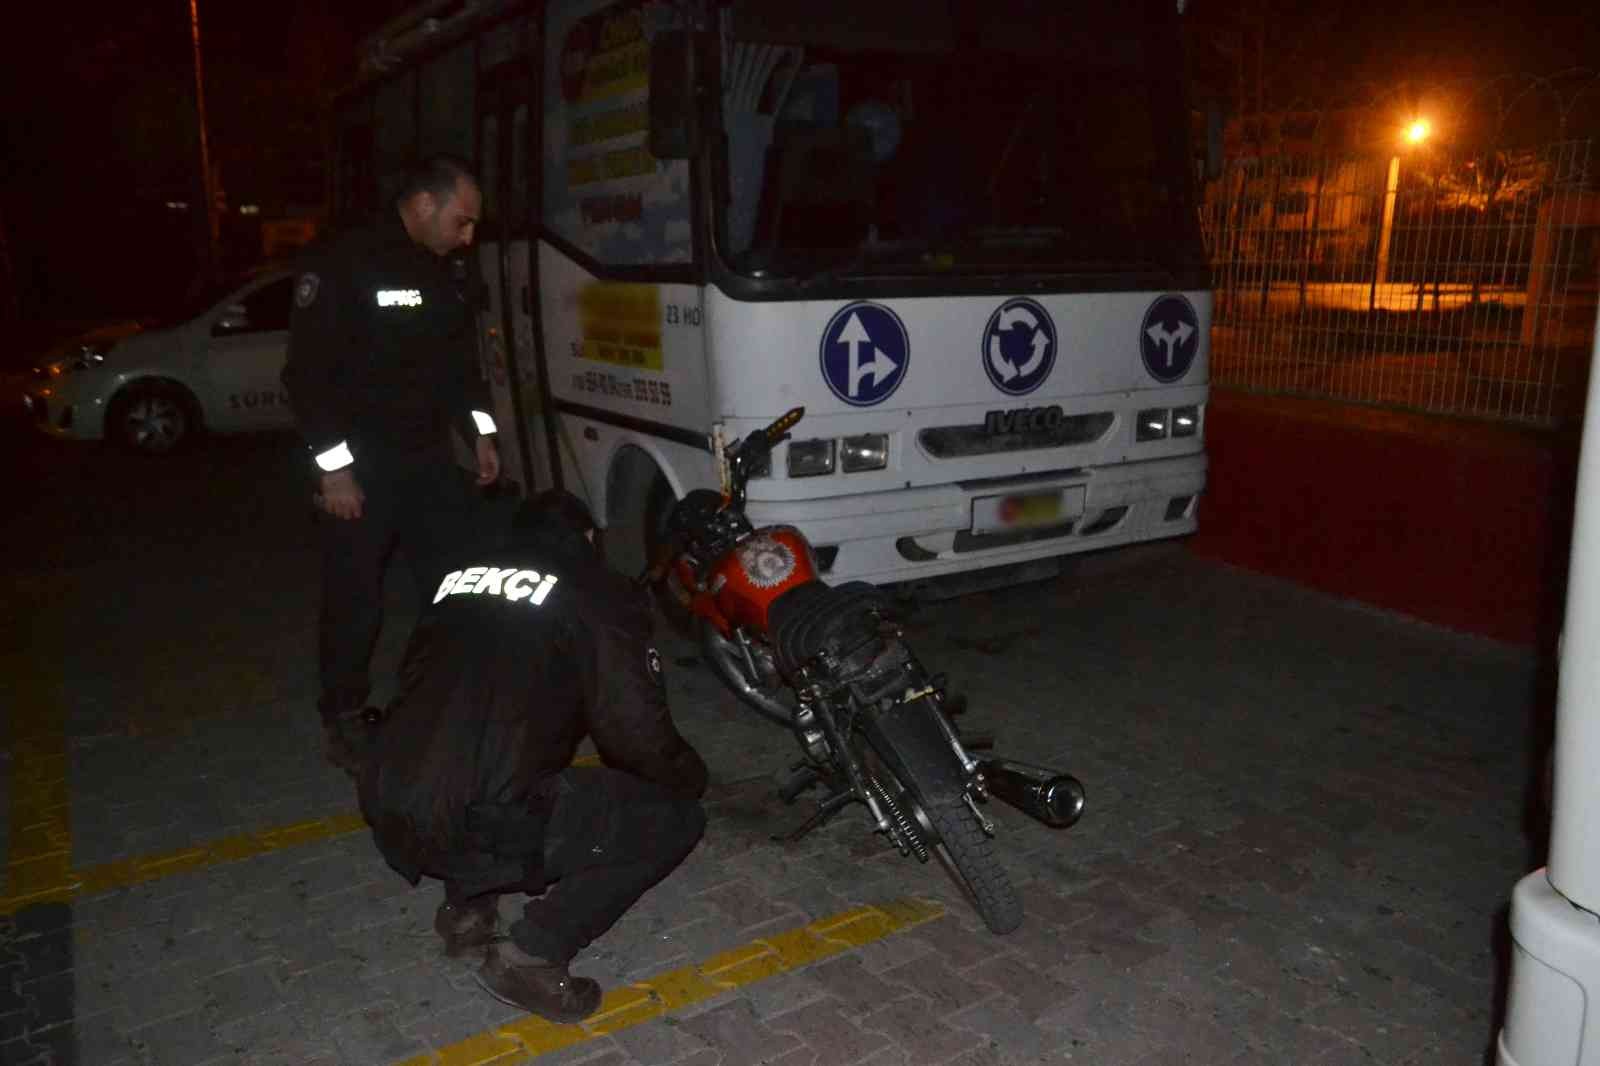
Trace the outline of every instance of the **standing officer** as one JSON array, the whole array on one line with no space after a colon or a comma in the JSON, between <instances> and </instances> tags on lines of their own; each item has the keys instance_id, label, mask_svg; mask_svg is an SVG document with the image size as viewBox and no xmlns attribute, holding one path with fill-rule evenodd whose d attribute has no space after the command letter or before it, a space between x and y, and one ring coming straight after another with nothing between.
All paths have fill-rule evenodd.
<instances>
[{"instance_id":1,"label":"standing officer","mask_svg":"<svg viewBox=\"0 0 1600 1066\"><path fill-rule=\"evenodd\" d=\"M520 507L508 545L461 558L463 565L443 575L409 642L401 670L401 686L363 763L359 789L362 811L387 862L414 884L424 875L444 880L446 897L434 921L448 954L487 948L478 980L495 997L558 1022L572 1022L592 1014L602 999L597 982L568 974L569 960L682 861L703 833L706 766L671 722L657 652L648 644L653 621L649 603L630 582L605 568L592 546L593 525L586 508L572 495L554 490ZM497 937L497 896L510 891L532 895L507 939ZM607 766L570 767L576 747L587 733Z\"/></svg>"},{"instance_id":2,"label":"standing officer","mask_svg":"<svg viewBox=\"0 0 1600 1066\"><path fill-rule=\"evenodd\" d=\"M453 459L449 433L454 426L475 449L480 487L498 479L499 465L487 387L478 365L473 300L462 252L471 244L481 208L481 192L465 161L442 155L426 159L406 173L393 209L374 227L354 231L308 255L297 284L288 356L282 378L318 479L315 499L322 515L322 602L319 639L320 707L329 760L351 772L364 729L363 711L370 689L369 660L381 623L383 575L390 552L401 545L421 594L470 533L471 491Z\"/></svg>"}]
</instances>

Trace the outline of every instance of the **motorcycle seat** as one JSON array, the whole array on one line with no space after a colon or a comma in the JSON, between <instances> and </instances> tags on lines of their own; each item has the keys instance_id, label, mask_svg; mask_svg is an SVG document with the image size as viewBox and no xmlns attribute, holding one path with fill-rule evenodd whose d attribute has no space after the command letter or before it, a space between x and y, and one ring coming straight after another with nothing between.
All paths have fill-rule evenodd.
<instances>
[{"instance_id":1,"label":"motorcycle seat","mask_svg":"<svg viewBox=\"0 0 1600 1066\"><path fill-rule=\"evenodd\" d=\"M848 582L836 586L817 581L800 585L783 593L768 609L768 626L780 669L785 676L792 676L797 669L823 651L838 656L846 655L876 635L879 618L889 617L893 601L881 590L868 582Z\"/></svg>"}]
</instances>

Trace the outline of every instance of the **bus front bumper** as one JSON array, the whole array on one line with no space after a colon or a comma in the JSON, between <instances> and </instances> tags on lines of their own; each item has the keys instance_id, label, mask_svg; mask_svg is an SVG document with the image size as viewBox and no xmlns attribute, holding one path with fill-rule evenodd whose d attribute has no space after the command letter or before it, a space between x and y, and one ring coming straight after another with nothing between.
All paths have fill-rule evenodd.
<instances>
[{"instance_id":1,"label":"bus front bumper","mask_svg":"<svg viewBox=\"0 0 1600 1066\"><path fill-rule=\"evenodd\" d=\"M1207 460L1203 454L1009 479L996 479L799 501L749 501L746 508L754 526L788 524L801 528L816 549L827 581L863 580L878 584L914 582L934 577L1187 534L1197 529L1197 503L1205 484ZM1007 510L1029 512L1029 501L1047 501L1053 497L1059 512L1037 525L1005 525L1002 516Z\"/></svg>"}]
</instances>

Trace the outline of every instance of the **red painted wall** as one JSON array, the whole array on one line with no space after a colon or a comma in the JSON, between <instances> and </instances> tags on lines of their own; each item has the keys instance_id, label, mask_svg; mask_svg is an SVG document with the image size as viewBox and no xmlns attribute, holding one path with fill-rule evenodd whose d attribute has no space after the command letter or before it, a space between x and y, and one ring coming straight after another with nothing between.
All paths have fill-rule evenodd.
<instances>
[{"instance_id":1,"label":"red painted wall","mask_svg":"<svg viewBox=\"0 0 1600 1066\"><path fill-rule=\"evenodd\" d=\"M1213 389L1205 424L1211 470L1191 548L1207 556L1465 631L1521 644L1549 646L1560 624L1571 517L1570 504L1577 443L1569 436L1533 432L1492 424Z\"/></svg>"}]
</instances>

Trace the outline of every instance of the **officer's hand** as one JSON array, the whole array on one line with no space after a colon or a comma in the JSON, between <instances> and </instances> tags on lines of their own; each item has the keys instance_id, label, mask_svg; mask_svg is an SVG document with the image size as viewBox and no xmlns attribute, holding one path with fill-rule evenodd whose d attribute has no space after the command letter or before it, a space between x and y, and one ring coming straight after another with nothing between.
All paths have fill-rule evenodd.
<instances>
[{"instance_id":1,"label":"officer's hand","mask_svg":"<svg viewBox=\"0 0 1600 1066\"><path fill-rule=\"evenodd\" d=\"M476 454L478 465L477 483L482 486L491 484L498 480L500 469L500 462L495 437L491 435L480 435L476 440Z\"/></svg>"},{"instance_id":2,"label":"officer's hand","mask_svg":"<svg viewBox=\"0 0 1600 1066\"><path fill-rule=\"evenodd\" d=\"M351 470L345 469L321 475L321 492L318 498L318 504L327 513L338 518L352 520L361 518L364 502L364 494Z\"/></svg>"}]
</instances>

